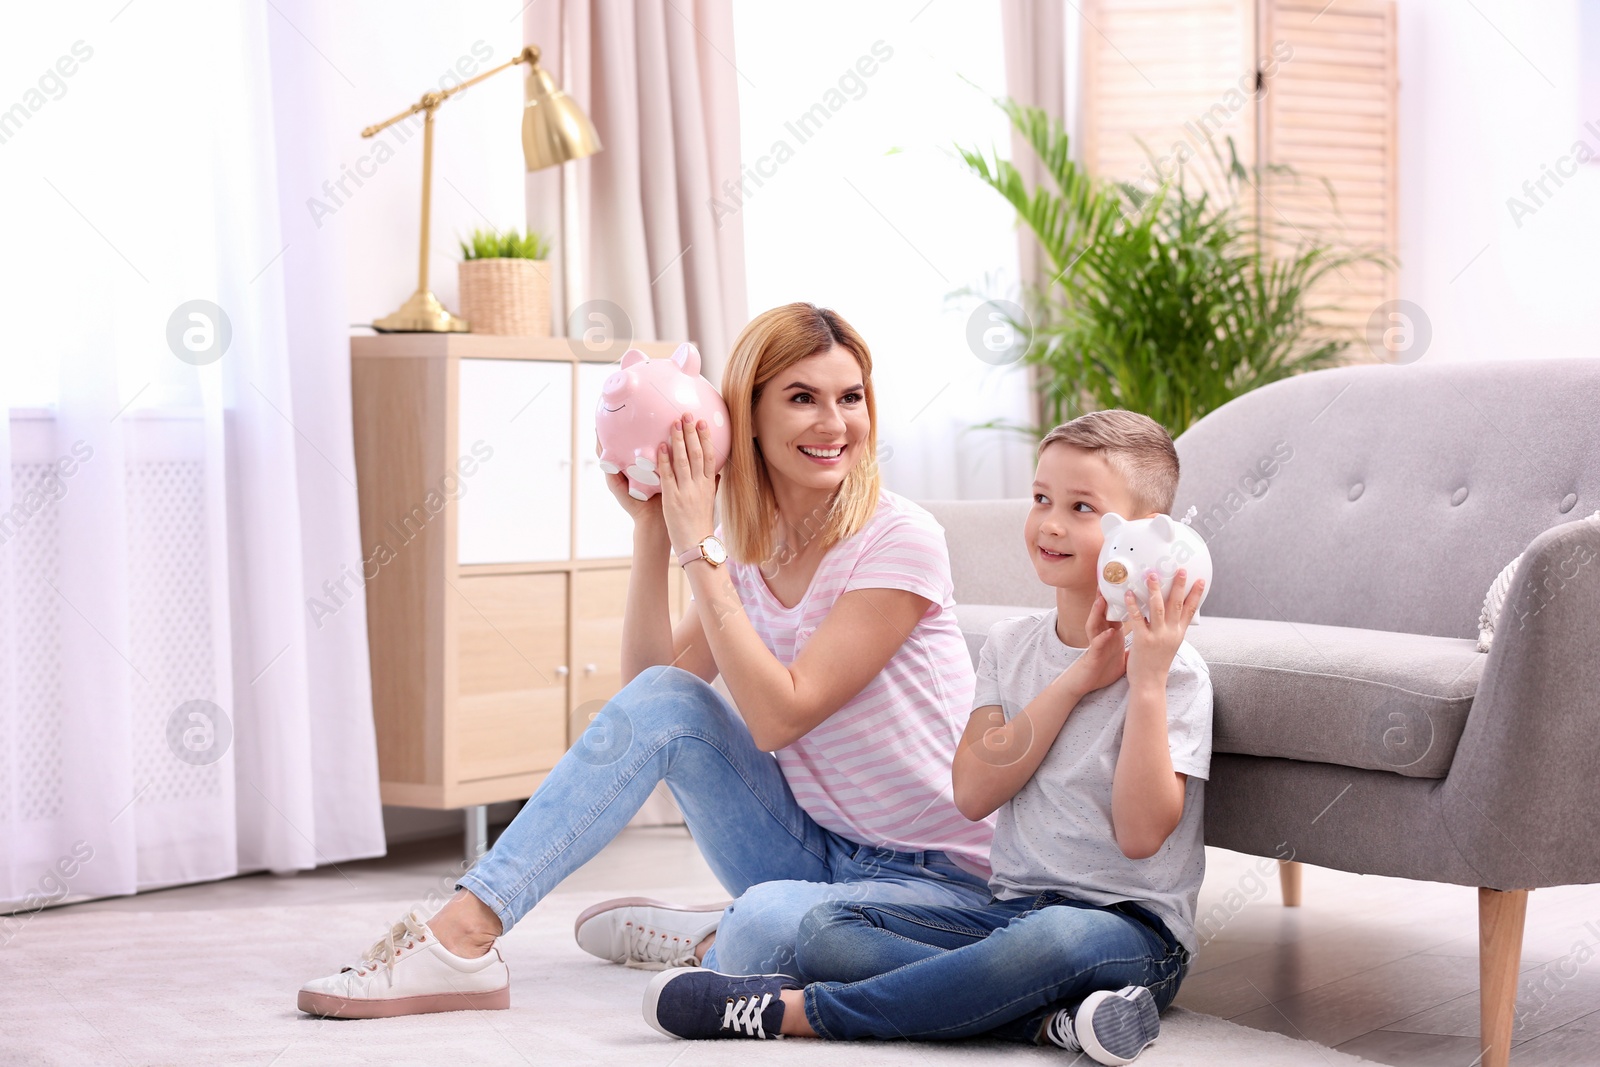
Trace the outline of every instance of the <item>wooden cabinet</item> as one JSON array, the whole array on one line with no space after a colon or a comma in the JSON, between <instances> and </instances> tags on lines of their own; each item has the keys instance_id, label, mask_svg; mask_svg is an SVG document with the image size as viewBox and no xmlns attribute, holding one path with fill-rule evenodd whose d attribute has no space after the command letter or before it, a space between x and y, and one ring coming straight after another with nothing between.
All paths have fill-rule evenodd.
<instances>
[{"instance_id":1,"label":"wooden cabinet","mask_svg":"<svg viewBox=\"0 0 1600 1067\"><path fill-rule=\"evenodd\" d=\"M630 565L631 521L611 496L594 461L593 410L609 364L585 363L563 339L399 334L352 338L352 377L357 475L382 800L389 804L441 809L465 808L528 797L621 683L620 640ZM673 567L669 579L672 619L679 618L687 599L681 570ZM676 342L634 342L651 357L670 357Z\"/></svg>"}]
</instances>

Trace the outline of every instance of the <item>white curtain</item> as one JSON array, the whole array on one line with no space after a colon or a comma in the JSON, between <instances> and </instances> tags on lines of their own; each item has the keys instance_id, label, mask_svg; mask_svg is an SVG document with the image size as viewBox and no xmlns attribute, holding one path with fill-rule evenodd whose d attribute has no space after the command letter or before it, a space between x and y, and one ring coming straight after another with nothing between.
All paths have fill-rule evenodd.
<instances>
[{"instance_id":1,"label":"white curtain","mask_svg":"<svg viewBox=\"0 0 1600 1067\"><path fill-rule=\"evenodd\" d=\"M352 442L344 261L340 243L319 236L304 197L340 166L322 117L342 75L307 56L325 11L306 0L132 4L35 5L11 15L0 60L24 88L0 126L0 190L6 203L0 289L14 301L4 344L0 486L0 912L0 944L40 905L268 870L286 872L384 853L365 631ZM334 615L312 621L308 597L340 605Z\"/></svg>"},{"instance_id":2,"label":"white curtain","mask_svg":"<svg viewBox=\"0 0 1600 1067\"><path fill-rule=\"evenodd\" d=\"M522 9L525 39L541 47L541 64L588 113L600 133L603 151L584 160L528 176L528 218L561 220L557 251L564 264L554 296L556 335L693 340L703 355L707 379L718 384L728 351L747 319L743 221L737 216L719 218L711 206L720 180L739 171L740 86L735 68L731 0L638 0L626 4L601 0L543 0Z\"/></svg>"}]
</instances>

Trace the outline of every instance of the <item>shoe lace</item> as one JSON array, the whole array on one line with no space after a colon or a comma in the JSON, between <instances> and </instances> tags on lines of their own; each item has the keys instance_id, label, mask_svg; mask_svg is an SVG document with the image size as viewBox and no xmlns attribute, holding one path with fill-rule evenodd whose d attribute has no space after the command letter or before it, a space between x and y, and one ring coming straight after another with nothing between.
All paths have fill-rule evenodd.
<instances>
[{"instance_id":1,"label":"shoe lace","mask_svg":"<svg viewBox=\"0 0 1600 1067\"><path fill-rule=\"evenodd\" d=\"M660 932L650 928L629 923L631 927L629 953L631 959L641 962L658 962L668 965L693 963L693 946L683 937Z\"/></svg>"},{"instance_id":2,"label":"shoe lace","mask_svg":"<svg viewBox=\"0 0 1600 1067\"><path fill-rule=\"evenodd\" d=\"M758 997L752 996L741 996L727 1000L721 1029L730 1029L737 1033L742 1032L750 1036L765 1038L762 1014L774 995L769 992Z\"/></svg>"},{"instance_id":3,"label":"shoe lace","mask_svg":"<svg viewBox=\"0 0 1600 1067\"><path fill-rule=\"evenodd\" d=\"M1058 1010L1046 1024L1046 1036L1051 1043L1069 1051L1082 1051L1081 1044L1076 1038L1072 1020L1072 1013L1066 1010Z\"/></svg>"},{"instance_id":4,"label":"shoe lace","mask_svg":"<svg viewBox=\"0 0 1600 1067\"><path fill-rule=\"evenodd\" d=\"M388 981L393 984L393 970L397 959L402 951L428 939L427 929L415 911L411 910L392 926L387 933L366 950L354 968L361 977L369 971L375 972L381 967L386 968Z\"/></svg>"}]
</instances>

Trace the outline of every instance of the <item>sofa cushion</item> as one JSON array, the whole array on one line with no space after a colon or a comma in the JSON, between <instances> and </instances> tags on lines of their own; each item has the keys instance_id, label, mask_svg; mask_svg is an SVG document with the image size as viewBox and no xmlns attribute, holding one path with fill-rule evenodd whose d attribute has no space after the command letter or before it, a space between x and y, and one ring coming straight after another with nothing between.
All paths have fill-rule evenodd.
<instances>
[{"instance_id":1,"label":"sofa cushion","mask_svg":"<svg viewBox=\"0 0 1600 1067\"><path fill-rule=\"evenodd\" d=\"M1201 616L1191 624L1186 638L1208 664L1214 693L1213 752L1298 759L1423 778L1443 778L1448 772L1486 661L1472 640L1278 621ZM999 619L1040 610L1033 607L958 604L956 612L974 662L991 625Z\"/></svg>"}]
</instances>

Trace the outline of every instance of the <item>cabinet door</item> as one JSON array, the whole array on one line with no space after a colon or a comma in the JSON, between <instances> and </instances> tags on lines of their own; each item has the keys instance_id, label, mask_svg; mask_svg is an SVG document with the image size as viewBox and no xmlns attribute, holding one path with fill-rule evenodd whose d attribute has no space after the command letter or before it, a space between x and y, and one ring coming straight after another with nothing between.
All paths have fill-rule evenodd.
<instances>
[{"instance_id":1,"label":"cabinet door","mask_svg":"<svg viewBox=\"0 0 1600 1067\"><path fill-rule=\"evenodd\" d=\"M572 709L567 745L573 744L605 702L622 687L620 648L630 568L574 571L575 625L572 672ZM668 610L673 626L681 619L687 603L687 590L681 569L674 564L668 574Z\"/></svg>"},{"instance_id":2,"label":"cabinet door","mask_svg":"<svg viewBox=\"0 0 1600 1067\"><path fill-rule=\"evenodd\" d=\"M572 365L568 363L493 359L463 359L459 360L458 451L480 459L474 474L461 479L462 488L458 502L458 563L467 564L562 560L569 558L571 535ZM484 459L485 447L493 452Z\"/></svg>"},{"instance_id":3,"label":"cabinet door","mask_svg":"<svg viewBox=\"0 0 1600 1067\"><path fill-rule=\"evenodd\" d=\"M575 630L573 643L572 686L573 711L570 723L568 744L574 743L604 703L622 687L620 649L630 567L612 569L575 571L573 577Z\"/></svg>"},{"instance_id":4,"label":"cabinet door","mask_svg":"<svg viewBox=\"0 0 1600 1067\"><path fill-rule=\"evenodd\" d=\"M566 661L567 575L559 573L459 577L446 586L457 629L457 693L452 721L447 726L455 740L454 780L461 782L551 769L565 751L568 692Z\"/></svg>"},{"instance_id":5,"label":"cabinet door","mask_svg":"<svg viewBox=\"0 0 1600 1067\"><path fill-rule=\"evenodd\" d=\"M573 680L573 706L569 721L569 745L575 743L607 701L621 688L620 645L625 604L630 571L628 567L574 572L575 617ZM681 825L684 820L664 782L660 783L627 825L634 826ZM626 755L632 734L595 737L590 753L592 759L621 759ZM669 611L674 622L681 616L683 600L681 577L675 564L668 576Z\"/></svg>"},{"instance_id":6,"label":"cabinet door","mask_svg":"<svg viewBox=\"0 0 1600 1067\"><path fill-rule=\"evenodd\" d=\"M596 455L595 417L604 381L617 367L616 363L602 364L584 363L578 365L578 486L577 490L578 538L575 555L581 559L627 557L633 553L632 521L610 492Z\"/></svg>"}]
</instances>

